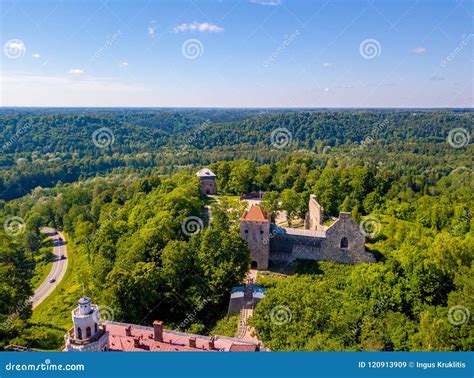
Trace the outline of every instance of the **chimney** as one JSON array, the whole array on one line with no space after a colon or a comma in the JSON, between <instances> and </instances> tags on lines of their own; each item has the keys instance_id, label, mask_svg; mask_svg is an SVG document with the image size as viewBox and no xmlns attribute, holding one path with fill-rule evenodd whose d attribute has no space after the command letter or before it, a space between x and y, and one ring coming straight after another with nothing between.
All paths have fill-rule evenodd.
<instances>
[{"instance_id":1,"label":"chimney","mask_svg":"<svg viewBox=\"0 0 474 378\"><path fill-rule=\"evenodd\" d=\"M214 336L211 336L209 339L209 350L214 350L215 348L215 340Z\"/></svg>"},{"instance_id":2,"label":"chimney","mask_svg":"<svg viewBox=\"0 0 474 378\"><path fill-rule=\"evenodd\" d=\"M129 326L125 328L125 335L127 336L131 336L131 327L129 324Z\"/></svg>"},{"instance_id":3,"label":"chimney","mask_svg":"<svg viewBox=\"0 0 474 378\"><path fill-rule=\"evenodd\" d=\"M139 348L140 346L140 339L137 337L135 337L134 340L134 346L135 348Z\"/></svg>"},{"instance_id":4,"label":"chimney","mask_svg":"<svg viewBox=\"0 0 474 378\"><path fill-rule=\"evenodd\" d=\"M163 321L160 321L156 320L153 322L154 336L154 340L156 341L163 342Z\"/></svg>"},{"instance_id":5,"label":"chimney","mask_svg":"<svg viewBox=\"0 0 474 378\"><path fill-rule=\"evenodd\" d=\"M196 348L196 338L194 337L189 337L189 347L194 348Z\"/></svg>"}]
</instances>

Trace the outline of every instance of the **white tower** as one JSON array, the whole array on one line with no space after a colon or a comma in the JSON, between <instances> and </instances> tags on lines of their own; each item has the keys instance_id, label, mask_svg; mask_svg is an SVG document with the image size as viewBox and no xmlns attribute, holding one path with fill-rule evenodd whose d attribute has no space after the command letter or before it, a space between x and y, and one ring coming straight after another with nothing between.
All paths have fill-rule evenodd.
<instances>
[{"instance_id":1,"label":"white tower","mask_svg":"<svg viewBox=\"0 0 474 378\"><path fill-rule=\"evenodd\" d=\"M78 305L72 312L73 329L72 327L65 336L65 351L104 351L108 349L108 333L105 324L100 324L100 317L99 308L95 305L91 303L91 298L87 297L83 297L78 300Z\"/></svg>"}]
</instances>

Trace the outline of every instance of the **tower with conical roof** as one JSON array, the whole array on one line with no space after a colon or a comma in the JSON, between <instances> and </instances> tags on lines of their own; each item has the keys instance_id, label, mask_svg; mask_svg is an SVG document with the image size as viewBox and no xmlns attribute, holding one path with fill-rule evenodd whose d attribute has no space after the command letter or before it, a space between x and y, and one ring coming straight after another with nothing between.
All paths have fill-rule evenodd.
<instances>
[{"instance_id":1,"label":"tower with conical roof","mask_svg":"<svg viewBox=\"0 0 474 378\"><path fill-rule=\"evenodd\" d=\"M240 232L241 236L247 243L250 251L251 263L251 268L264 270L268 268L270 251L270 229L271 225L270 216L263 211L258 205L252 205L244 214L240 220Z\"/></svg>"}]
</instances>

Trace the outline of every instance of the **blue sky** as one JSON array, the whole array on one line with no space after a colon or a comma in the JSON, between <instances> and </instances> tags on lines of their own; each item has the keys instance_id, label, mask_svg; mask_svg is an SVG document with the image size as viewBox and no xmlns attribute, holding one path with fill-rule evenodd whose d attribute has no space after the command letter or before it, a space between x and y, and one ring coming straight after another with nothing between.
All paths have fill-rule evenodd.
<instances>
[{"instance_id":1,"label":"blue sky","mask_svg":"<svg viewBox=\"0 0 474 378\"><path fill-rule=\"evenodd\" d=\"M234 107L473 107L473 51L474 47L473 2L468 0L396 1L223 0L165 1L72 1L0 1L0 35L3 48L0 68L1 104L5 106L129 106Z\"/></svg>"}]
</instances>

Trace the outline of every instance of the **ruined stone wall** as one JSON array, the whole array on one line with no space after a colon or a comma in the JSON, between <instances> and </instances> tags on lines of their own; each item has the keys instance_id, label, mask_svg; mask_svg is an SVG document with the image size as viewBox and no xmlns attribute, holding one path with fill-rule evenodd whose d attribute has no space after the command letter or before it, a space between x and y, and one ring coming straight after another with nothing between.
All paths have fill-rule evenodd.
<instances>
[{"instance_id":1,"label":"ruined stone wall","mask_svg":"<svg viewBox=\"0 0 474 378\"><path fill-rule=\"evenodd\" d=\"M366 262L374 262L376 261L373 255L365 250L365 235L360 229L359 225L353 220L350 213L341 212L337 221L326 230L326 237L323 243L322 249L329 255L333 257L332 261L354 264ZM347 238L347 248L342 248L341 243L343 238Z\"/></svg>"},{"instance_id":2,"label":"ruined stone wall","mask_svg":"<svg viewBox=\"0 0 474 378\"><path fill-rule=\"evenodd\" d=\"M312 194L310 195L308 211L305 218L305 229L312 230L323 230L322 224L323 220L323 208L319 204L316 199L315 195Z\"/></svg>"},{"instance_id":3,"label":"ruined stone wall","mask_svg":"<svg viewBox=\"0 0 474 378\"><path fill-rule=\"evenodd\" d=\"M360 231L359 226L352 218L350 213L341 213L339 219L324 233L325 237L294 235L282 232L272 234L270 246L270 260L277 263L294 261L298 259L307 260L330 261L351 264L355 264L365 262L375 262L374 256L365 250L365 235ZM341 248L341 239L347 238L347 247Z\"/></svg>"}]
</instances>

